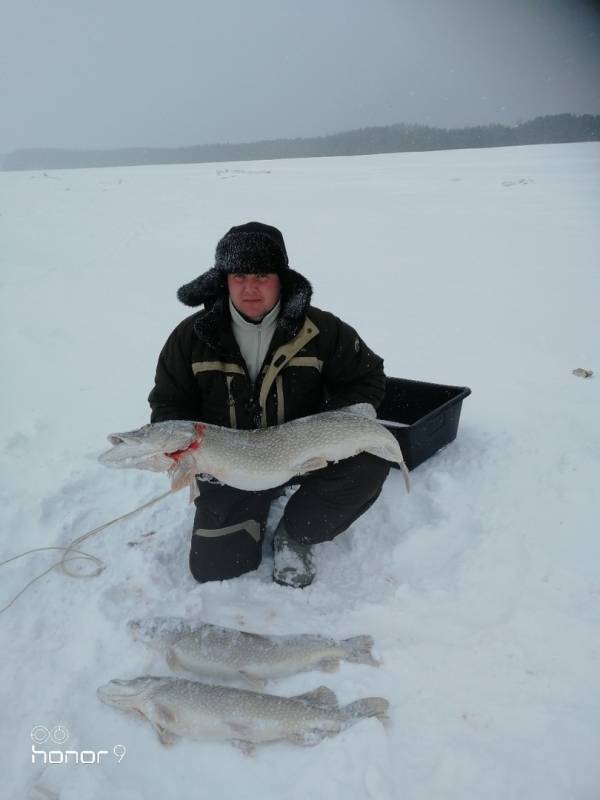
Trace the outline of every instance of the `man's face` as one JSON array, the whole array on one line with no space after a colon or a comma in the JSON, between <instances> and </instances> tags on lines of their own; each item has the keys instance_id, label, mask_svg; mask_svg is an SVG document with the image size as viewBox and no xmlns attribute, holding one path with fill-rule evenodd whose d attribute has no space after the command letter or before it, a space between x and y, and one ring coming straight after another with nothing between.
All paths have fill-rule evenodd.
<instances>
[{"instance_id":1,"label":"man's face","mask_svg":"<svg viewBox=\"0 0 600 800\"><path fill-rule=\"evenodd\" d=\"M274 273L264 274L245 274L238 273L227 275L229 293L235 308L252 321L258 322L275 306L279 298L281 285L278 275Z\"/></svg>"}]
</instances>

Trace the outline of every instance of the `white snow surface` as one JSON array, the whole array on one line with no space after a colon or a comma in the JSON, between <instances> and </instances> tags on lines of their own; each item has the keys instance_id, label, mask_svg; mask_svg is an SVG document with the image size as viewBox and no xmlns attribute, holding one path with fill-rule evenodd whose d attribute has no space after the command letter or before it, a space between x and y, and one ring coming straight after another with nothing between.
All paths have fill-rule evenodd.
<instances>
[{"instance_id":1,"label":"white snow surface","mask_svg":"<svg viewBox=\"0 0 600 800\"><path fill-rule=\"evenodd\" d=\"M0 615L2 718L0 733L1 798L58 797L62 800L162 800L166 797L305 800L590 799L600 797L600 325L600 144L588 143L357 157L0 174L1 408L0 561L34 548L64 544L168 489L164 475L108 470L96 462L110 432L137 428L149 419L147 401L158 353L170 330L191 311L176 301L175 289L211 266L216 242L230 226L257 219L282 228L292 263L314 284L313 303L347 320L384 359L388 375L470 387L456 441L414 471L408 497L399 471L393 470L377 503L341 537L316 549L317 580L301 592L271 582L272 556L267 552L259 570L232 581L197 585L187 569L193 512L185 493L176 494L88 540L81 548L103 559L107 567L96 579L71 579L54 569ZM384 695L391 703L389 723L367 720L313 748L283 742L261 747L252 759L225 743L185 741L165 749L148 723L99 703L95 688L113 678L170 674L162 656L129 637L126 621L152 615L181 616L268 634L317 633L338 638L371 633L381 667L342 663L338 673L309 672L267 684L270 692L292 695L326 684L346 703L368 695ZM68 728L67 744L42 743L37 750L110 751L95 764L32 762L30 734L35 725ZM1 606L61 555L43 550L0 567ZM588 380L571 375L578 366L595 370ZM127 749L119 764L111 749L119 743ZM272 525L283 511L283 497L272 509Z\"/></svg>"}]
</instances>

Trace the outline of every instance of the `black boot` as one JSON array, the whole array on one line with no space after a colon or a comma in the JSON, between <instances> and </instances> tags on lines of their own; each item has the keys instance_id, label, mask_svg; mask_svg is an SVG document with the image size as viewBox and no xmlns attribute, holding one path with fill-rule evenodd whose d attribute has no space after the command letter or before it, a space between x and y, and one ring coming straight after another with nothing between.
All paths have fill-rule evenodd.
<instances>
[{"instance_id":1,"label":"black boot","mask_svg":"<svg viewBox=\"0 0 600 800\"><path fill-rule=\"evenodd\" d=\"M274 557L273 580L282 585L297 588L303 588L311 584L315 576L314 560L311 546L297 542L288 535L282 519L275 532L273 541Z\"/></svg>"}]
</instances>

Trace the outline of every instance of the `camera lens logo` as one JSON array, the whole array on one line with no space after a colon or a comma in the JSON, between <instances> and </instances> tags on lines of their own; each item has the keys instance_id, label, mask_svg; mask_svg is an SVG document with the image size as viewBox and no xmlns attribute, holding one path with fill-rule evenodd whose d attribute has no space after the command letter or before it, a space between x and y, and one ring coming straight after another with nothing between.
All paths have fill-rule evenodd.
<instances>
[{"instance_id":1,"label":"camera lens logo","mask_svg":"<svg viewBox=\"0 0 600 800\"><path fill-rule=\"evenodd\" d=\"M55 744L59 745L63 744L69 739L69 732L66 726L61 724L57 724L50 730L46 727L42 725L37 725L32 728L30 735L33 742L38 745L45 744L50 738Z\"/></svg>"},{"instance_id":2,"label":"camera lens logo","mask_svg":"<svg viewBox=\"0 0 600 800\"><path fill-rule=\"evenodd\" d=\"M59 745L63 744L67 741L69 737L69 733L68 729L63 725L59 724L54 726L50 734L51 737L54 742Z\"/></svg>"},{"instance_id":3,"label":"camera lens logo","mask_svg":"<svg viewBox=\"0 0 600 800\"><path fill-rule=\"evenodd\" d=\"M41 725L35 725L32 729L30 734L31 738L34 743L39 745L45 743L50 737L50 732L45 726Z\"/></svg>"}]
</instances>

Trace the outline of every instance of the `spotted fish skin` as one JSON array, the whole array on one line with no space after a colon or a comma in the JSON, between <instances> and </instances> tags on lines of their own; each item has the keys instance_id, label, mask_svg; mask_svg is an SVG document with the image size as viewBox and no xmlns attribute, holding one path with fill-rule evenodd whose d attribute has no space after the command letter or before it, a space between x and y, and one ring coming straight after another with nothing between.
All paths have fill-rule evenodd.
<instances>
[{"instance_id":1,"label":"spotted fish skin","mask_svg":"<svg viewBox=\"0 0 600 800\"><path fill-rule=\"evenodd\" d=\"M323 738L335 736L366 717L385 719L389 704L384 698L364 698L342 707L338 705L335 693L323 686L311 692L290 698L222 686L205 684L184 679L143 676L130 680L113 680L97 689L97 696L104 703L125 710L138 712L154 726L163 744L172 744L179 737L204 740L231 741L253 745L271 741L286 740L302 745L317 745Z\"/></svg>"},{"instance_id":2,"label":"spotted fish skin","mask_svg":"<svg viewBox=\"0 0 600 800\"><path fill-rule=\"evenodd\" d=\"M316 669L335 672L341 660L379 667L379 662L372 656L373 639L369 636L357 636L341 641L315 634L277 635L264 635L198 622L166 617L156 617L143 620L132 620L127 625L133 636L165 654L169 665L174 670L183 669L198 675L223 680L244 680L253 685L259 685L266 680L279 678L300 672Z\"/></svg>"},{"instance_id":3,"label":"spotted fish skin","mask_svg":"<svg viewBox=\"0 0 600 800\"><path fill-rule=\"evenodd\" d=\"M193 485L195 474L207 474L230 486L247 491L259 491L281 486L295 477L323 468L328 464L366 452L400 465L408 490L410 486L407 471L398 441L375 417L375 410L368 404L359 404L346 409L320 413L274 426L252 430L242 430L183 420L154 423L133 431L108 436L113 448L100 456L100 461L109 467L134 468L169 472L173 490Z\"/></svg>"}]
</instances>

